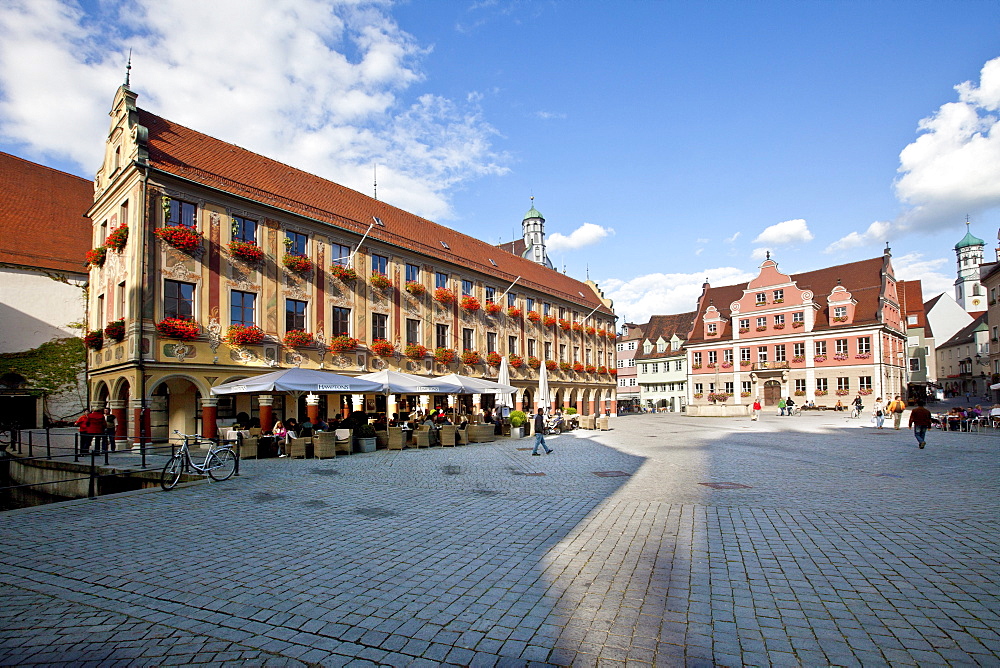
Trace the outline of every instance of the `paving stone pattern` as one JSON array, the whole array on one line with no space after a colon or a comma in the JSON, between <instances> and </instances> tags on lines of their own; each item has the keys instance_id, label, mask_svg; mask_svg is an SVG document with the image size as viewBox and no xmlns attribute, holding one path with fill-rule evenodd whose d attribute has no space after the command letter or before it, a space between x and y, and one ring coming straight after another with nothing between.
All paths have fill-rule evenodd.
<instances>
[{"instance_id":1,"label":"paving stone pattern","mask_svg":"<svg viewBox=\"0 0 1000 668\"><path fill-rule=\"evenodd\" d=\"M329 460L244 461L242 476L223 483L184 485L171 492L149 491L12 511L0 515L0 665L512 665L733 666L748 665L1000 665L1000 435L932 432L921 451L909 431L875 430L864 421L825 414L761 420L690 418L671 414L614 418L612 432L578 432L548 438L552 455L531 458L523 440L395 453L384 451ZM747 487L717 489L701 483L736 483Z\"/></svg>"}]
</instances>

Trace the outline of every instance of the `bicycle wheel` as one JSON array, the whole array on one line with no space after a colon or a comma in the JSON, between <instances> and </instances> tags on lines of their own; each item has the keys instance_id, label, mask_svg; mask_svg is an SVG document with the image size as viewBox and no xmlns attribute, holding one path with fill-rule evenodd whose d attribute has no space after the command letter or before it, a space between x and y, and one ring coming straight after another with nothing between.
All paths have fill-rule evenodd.
<instances>
[{"instance_id":1,"label":"bicycle wheel","mask_svg":"<svg viewBox=\"0 0 1000 668\"><path fill-rule=\"evenodd\" d=\"M161 487L165 490L173 489L179 481L184 468L184 458L179 454L172 457L166 464L163 469L161 476Z\"/></svg>"},{"instance_id":2,"label":"bicycle wheel","mask_svg":"<svg viewBox=\"0 0 1000 668\"><path fill-rule=\"evenodd\" d=\"M233 476L236 468L236 457L234 452L228 448L215 451L210 455L206 464L206 468L211 478L216 481L223 481L228 479Z\"/></svg>"},{"instance_id":3,"label":"bicycle wheel","mask_svg":"<svg viewBox=\"0 0 1000 668\"><path fill-rule=\"evenodd\" d=\"M0 448L5 448L9 446L12 441L12 431L5 427L0 427Z\"/></svg>"}]
</instances>

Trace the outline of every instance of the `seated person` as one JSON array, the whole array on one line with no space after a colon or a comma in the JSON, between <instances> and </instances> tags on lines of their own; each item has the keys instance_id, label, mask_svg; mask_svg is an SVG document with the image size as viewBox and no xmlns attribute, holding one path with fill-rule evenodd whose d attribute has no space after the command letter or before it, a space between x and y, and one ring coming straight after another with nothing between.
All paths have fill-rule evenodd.
<instances>
[{"instance_id":1,"label":"seated person","mask_svg":"<svg viewBox=\"0 0 1000 668\"><path fill-rule=\"evenodd\" d=\"M321 416L314 426L314 431L318 432L329 431L329 425Z\"/></svg>"},{"instance_id":2,"label":"seated person","mask_svg":"<svg viewBox=\"0 0 1000 668\"><path fill-rule=\"evenodd\" d=\"M240 430L244 430L249 428L251 422L250 417L246 412L241 412L236 415L235 422L236 428Z\"/></svg>"},{"instance_id":3,"label":"seated person","mask_svg":"<svg viewBox=\"0 0 1000 668\"><path fill-rule=\"evenodd\" d=\"M292 418L289 418L283 423L287 433L287 438L298 438L298 424L296 419Z\"/></svg>"},{"instance_id":4,"label":"seated person","mask_svg":"<svg viewBox=\"0 0 1000 668\"><path fill-rule=\"evenodd\" d=\"M460 419L459 426L458 424L458 429L462 430L466 429L469 423L468 416L463 414Z\"/></svg>"},{"instance_id":5,"label":"seated person","mask_svg":"<svg viewBox=\"0 0 1000 668\"><path fill-rule=\"evenodd\" d=\"M836 405L834 406L834 410L839 411L843 411L845 407L843 405L842 401L838 399Z\"/></svg>"},{"instance_id":6,"label":"seated person","mask_svg":"<svg viewBox=\"0 0 1000 668\"><path fill-rule=\"evenodd\" d=\"M311 437L313 430L313 425L308 417L305 421L299 424L298 433L299 437Z\"/></svg>"},{"instance_id":7,"label":"seated person","mask_svg":"<svg viewBox=\"0 0 1000 668\"><path fill-rule=\"evenodd\" d=\"M483 410L483 423L488 424L493 424L495 421L491 409L488 408Z\"/></svg>"},{"instance_id":8,"label":"seated person","mask_svg":"<svg viewBox=\"0 0 1000 668\"><path fill-rule=\"evenodd\" d=\"M434 420L431 416L428 416L422 426L428 427L429 431L429 442L431 445L435 445L439 443L439 436L437 427Z\"/></svg>"}]
</instances>

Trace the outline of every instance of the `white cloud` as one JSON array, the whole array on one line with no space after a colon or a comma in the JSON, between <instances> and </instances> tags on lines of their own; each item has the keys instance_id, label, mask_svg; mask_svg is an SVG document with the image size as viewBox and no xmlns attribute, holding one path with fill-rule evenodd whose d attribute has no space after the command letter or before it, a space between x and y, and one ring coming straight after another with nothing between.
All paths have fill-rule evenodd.
<instances>
[{"instance_id":1,"label":"white cloud","mask_svg":"<svg viewBox=\"0 0 1000 668\"><path fill-rule=\"evenodd\" d=\"M918 137L901 151L897 178L894 185L896 197L906 207L884 232L898 234L906 231L937 232L944 226L958 227L967 213L974 215L1000 206L1000 120L995 112L1000 111L1000 57L987 62L981 70L979 86L968 81L955 86L959 101L944 104L932 115L918 123ZM852 232L826 249L832 251L885 241L884 235L873 235L870 228L866 233Z\"/></svg>"},{"instance_id":2,"label":"white cloud","mask_svg":"<svg viewBox=\"0 0 1000 668\"><path fill-rule=\"evenodd\" d=\"M946 258L924 259L923 253L913 252L892 258L892 264L896 279L904 280L920 280L924 301L943 292L952 293L955 277L942 272L939 269L950 269L952 261Z\"/></svg>"},{"instance_id":3,"label":"white cloud","mask_svg":"<svg viewBox=\"0 0 1000 668\"><path fill-rule=\"evenodd\" d=\"M0 134L9 142L21 144L29 157L52 156L74 161L89 173L95 171L103 155L108 109L123 75L128 45L138 45L133 55L132 85L143 108L216 137L370 194L373 162L379 164L379 198L430 218L446 218L450 213L447 192L457 184L483 175L505 173L507 156L495 154L490 144L496 132L482 117L475 92L455 100L427 94L415 99L406 93L424 77L419 65L426 52L388 16L389 2L377 0L230 0L173 2L93 3L89 14L67 0L9 0L0 5ZM220 25L226 25L226 39L220 39Z\"/></svg>"},{"instance_id":4,"label":"white cloud","mask_svg":"<svg viewBox=\"0 0 1000 668\"><path fill-rule=\"evenodd\" d=\"M710 239L704 238L699 238L695 241L700 244L706 244L710 242Z\"/></svg>"},{"instance_id":5,"label":"white cloud","mask_svg":"<svg viewBox=\"0 0 1000 668\"><path fill-rule=\"evenodd\" d=\"M545 120L560 120L568 118L565 113L561 113L542 111L538 111L533 114L538 118Z\"/></svg>"},{"instance_id":6,"label":"white cloud","mask_svg":"<svg viewBox=\"0 0 1000 668\"><path fill-rule=\"evenodd\" d=\"M782 245L813 241L813 235L809 230L805 219L794 219L792 220L784 221L768 227L755 238L752 243L758 243L774 245Z\"/></svg>"},{"instance_id":7,"label":"white cloud","mask_svg":"<svg viewBox=\"0 0 1000 668\"><path fill-rule=\"evenodd\" d=\"M699 256L704 252L704 248L699 248L694 251L695 256Z\"/></svg>"},{"instance_id":8,"label":"white cloud","mask_svg":"<svg viewBox=\"0 0 1000 668\"><path fill-rule=\"evenodd\" d=\"M748 281L755 276L757 272L749 273L733 267L709 268L701 272L682 274L655 273L636 277L626 281L619 279L601 279L600 284L605 296L614 300L615 312L631 322L646 322L651 315L682 313L695 310L705 278L714 286L730 285Z\"/></svg>"},{"instance_id":9,"label":"white cloud","mask_svg":"<svg viewBox=\"0 0 1000 668\"><path fill-rule=\"evenodd\" d=\"M827 254L875 244L884 244L900 226L892 222L884 221L873 221L863 233L852 232L831 244L823 251Z\"/></svg>"},{"instance_id":10,"label":"white cloud","mask_svg":"<svg viewBox=\"0 0 1000 668\"><path fill-rule=\"evenodd\" d=\"M737 231L733 236L725 239L724 242L728 244L732 244L736 242L737 239L741 236L741 232Z\"/></svg>"},{"instance_id":11,"label":"white cloud","mask_svg":"<svg viewBox=\"0 0 1000 668\"><path fill-rule=\"evenodd\" d=\"M568 235L557 233L549 235L546 245L549 252L556 251L573 250L596 243L610 235L614 235L614 229L604 227L591 223L584 223Z\"/></svg>"},{"instance_id":12,"label":"white cloud","mask_svg":"<svg viewBox=\"0 0 1000 668\"><path fill-rule=\"evenodd\" d=\"M765 260L770 249L765 247L754 248L751 254L751 258L754 260Z\"/></svg>"}]
</instances>

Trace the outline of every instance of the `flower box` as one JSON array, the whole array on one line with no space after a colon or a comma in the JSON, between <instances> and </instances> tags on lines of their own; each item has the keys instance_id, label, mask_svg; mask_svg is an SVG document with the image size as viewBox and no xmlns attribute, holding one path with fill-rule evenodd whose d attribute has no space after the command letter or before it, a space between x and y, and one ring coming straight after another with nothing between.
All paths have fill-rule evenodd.
<instances>
[{"instance_id":1,"label":"flower box","mask_svg":"<svg viewBox=\"0 0 1000 668\"><path fill-rule=\"evenodd\" d=\"M730 362L724 362L720 364L720 368L727 369L732 368L733 364Z\"/></svg>"},{"instance_id":2,"label":"flower box","mask_svg":"<svg viewBox=\"0 0 1000 668\"><path fill-rule=\"evenodd\" d=\"M792 327L795 328L800 328L804 326L804 321L793 321L792 323Z\"/></svg>"},{"instance_id":3,"label":"flower box","mask_svg":"<svg viewBox=\"0 0 1000 668\"><path fill-rule=\"evenodd\" d=\"M514 319L518 319L522 317L522 312L520 308L514 307L509 307L507 310L507 317Z\"/></svg>"},{"instance_id":4,"label":"flower box","mask_svg":"<svg viewBox=\"0 0 1000 668\"><path fill-rule=\"evenodd\" d=\"M739 328L738 331L740 333L747 333L751 330L747 327L743 328Z\"/></svg>"},{"instance_id":5,"label":"flower box","mask_svg":"<svg viewBox=\"0 0 1000 668\"><path fill-rule=\"evenodd\" d=\"M556 325L558 321L555 317L550 315L545 315L547 316L543 316L542 324L547 327L552 327Z\"/></svg>"},{"instance_id":6,"label":"flower box","mask_svg":"<svg viewBox=\"0 0 1000 668\"><path fill-rule=\"evenodd\" d=\"M302 274L306 273L312 270L313 265L310 259L302 255L287 253L282 257L282 264L291 271Z\"/></svg>"},{"instance_id":7,"label":"flower box","mask_svg":"<svg viewBox=\"0 0 1000 668\"><path fill-rule=\"evenodd\" d=\"M615 341L617 338L617 333L612 329L613 330L608 330L607 334L607 338L612 341Z\"/></svg>"},{"instance_id":8,"label":"flower box","mask_svg":"<svg viewBox=\"0 0 1000 668\"><path fill-rule=\"evenodd\" d=\"M178 318L167 318L155 324L157 331L163 338L173 338L188 341L196 339L200 333L200 326L196 323L192 321Z\"/></svg>"},{"instance_id":9,"label":"flower box","mask_svg":"<svg viewBox=\"0 0 1000 668\"><path fill-rule=\"evenodd\" d=\"M564 331L570 331L572 327L572 323L565 319L559 318L558 323L559 327Z\"/></svg>"},{"instance_id":10,"label":"flower box","mask_svg":"<svg viewBox=\"0 0 1000 668\"><path fill-rule=\"evenodd\" d=\"M335 278L345 283L357 281L358 275L354 268L336 264L330 266L330 274Z\"/></svg>"},{"instance_id":11,"label":"flower box","mask_svg":"<svg viewBox=\"0 0 1000 668\"><path fill-rule=\"evenodd\" d=\"M153 230L154 234L167 244L177 249L188 253L192 252L201 247L202 237L196 230L182 225L170 225Z\"/></svg>"},{"instance_id":12,"label":"flower box","mask_svg":"<svg viewBox=\"0 0 1000 668\"><path fill-rule=\"evenodd\" d=\"M600 329L597 329L596 333L599 338L606 338L607 333L606 329L602 328L598 328Z\"/></svg>"},{"instance_id":13,"label":"flower box","mask_svg":"<svg viewBox=\"0 0 1000 668\"><path fill-rule=\"evenodd\" d=\"M527 312L526 317L530 322L537 324L541 320L541 316L539 312L533 310Z\"/></svg>"},{"instance_id":14,"label":"flower box","mask_svg":"<svg viewBox=\"0 0 1000 668\"><path fill-rule=\"evenodd\" d=\"M710 369L714 369L716 367L716 363L712 362L708 362L706 366Z\"/></svg>"},{"instance_id":15,"label":"flower box","mask_svg":"<svg viewBox=\"0 0 1000 668\"><path fill-rule=\"evenodd\" d=\"M784 323L777 323L772 326L776 330L782 330L786 327Z\"/></svg>"},{"instance_id":16,"label":"flower box","mask_svg":"<svg viewBox=\"0 0 1000 668\"><path fill-rule=\"evenodd\" d=\"M818 389L814 391L815 396L826 396L828 392L825 390L820 390Z\"/></svg>"},{"instance_id":17,"label":"flower box","mask_svg":"<svg viewBox=\"0 0 1000 668\"><path fill-rule=\"evenodd\" d=\"M559 363L559 368L563 371L570 371L572 367L570 363L568 362L563 361Z\"/></svg>"},{"instance_id":18,"label":"flower box","mask_svg":"<svg viewBox=\"0 0 1000 668\"><path fill-rule=\"evenodd\" d=\"M583 364L577 361L575 361L572 366L573 371L578 373L582 372L586 369L585 368Z\"/></svg>"},{"instance_id":19,"label":"flower box","mask_svg":"<svg viewBox=\"0 0 1000 668\"><path fill-rule=\"evenodd\" d=\"M230 253L235 259L252 264L261 262L264 258L264 253L262 249L252 242L235 240L230 242L228 249Z\"/></svg>"},{"instance_id":20,"label":"flower box","mask_svg":"<svg viewBox=\"0 0 1000 668\"><path fill-rule=\"evenodd\" d=\"M864 396L870 395L873 393L873 389L861 389L857 392L861 395L866 395Z\"/></svg>"},{"instance_id":21,"label":"flower box","mask_svg":"<svg viewBox=\"0 0 1000 668\"><path fill-rule=\"evenodd\" d=\"M468 295L462 297L460 303L460 307L464 310L471 313L480 310L481 306L480 302L475 297Z\"/></svg>"},{"instance_id":22,"label":"flower box","mask_svg":"<svg viewBox=\"0 0 1000 668\"><path fill-rule=\"evenodd\" d=\"M422 283L415 281L408 281L405 285L405 290L410 294L416 297L422 297L426 292L426 287Z\"/></svg>"},{"instance_id":23,"label":"flower box","mask_svg":"<svg viewBox=\"0 0 1000 668\"><path fill-rule=\"evenodd\" d=\"M502 307L498 304L493 302L488 302L485 308L486 312L490 315L497 315L502 311Z\"/></svg>"},{"instance_id":24,"label":"flower box","mask_svg":"<svg viewBox=\"0 0 1000 668\"><path fill-rule=\"evenodd\" d=\"M700 393L695 393L691 396L696 399L700 399L703 397L703 393L702 393L698 392Z\"/></svg>"},{"instance_id":25,"label":"flower box","mask_svg":"<svg viewBox=\"0 0 1000 668\"><path fill-rule=\"evenodd\" d=\"M846 322L847 320L847 316L838 316L833 318L833 322Z\"/></svg>"},{"instance_id":26,"label":"flower box","mask_svg":"<svg viewBox=\"0 0 1000 668\"><path fill-rule=\"evenodd\" d=\"M539 369L541 365L541 360L534 356L529 356L527 360L528 366L533 369Z\"/></svg>"},{"instance_id":27,"label":"flower box","mask_svg":"<svg viewBox=\"0 0 1000 668\"><path fill-rule=\"evenodd\" d=\"M752 362L749 360L741 360L740 362L740 366L743 367L747 367L751 366Z\"/></svg>"},{"instance_id":28,"label":"flower box","mask_svg":"<svg viewBox=\"0 0 1000 668\"><path fill-rule=\"evenodd\" d=\"M826 355L817 355L813 358L815 362L824 362L828 359Z\"/></svg>"},{"instance_id":29,"label":"flower box","mask_svg":"<svg viewBox=\"0 0 1000 668\"><path fill-rule=\"evenodd\" d=\"M346 334L342 334L331 339L329 346L329 350L334 353L339 353L348 350L355 349L359 344L359 339L350 336Z\"/></svg>"},{"instance_id":30,"label":"flower box","mask_svg":"<svg viewBox=\"0 0 1000 668\"><path fill-rule=\"evenodd\" d=\"M805 357L801 356L793 356L790 360L794 363L801 363L805 362Z\"/></svg>"},{"instance_id":31,"label":"flower box","mask_svg":"<svg viewBox=\"0 0 1000 668\"><path fill-rule=\"evenodd\" d=\"M785 302L783 298L777 298L773 300L773 303L778 304Z\"/></svg>"},{"instance_id":32,"label":"flower box","mask_svg":"<svg viewBox=\"0 0 1000 668\"><path fill-rule=\"evenodd\" d=\"M84 344L86 348L93 350L100 350L103 348L104 340L104 334L103 330L94 330L88 332L84 337Z\"/></svg>"},{"instance_id":33,"label":"flower box","mask_svg":"<svg viewBox=\"0 0 1000 668\"><path fill-rule=\"evenodd\" d=\"M751 396L751 392L746 391L742 391L740 394L741 397L746 398Z\"/></svg>"},{"instance_id":34,"label":"flower box","mask_svg":"<svg viewBox=\"0 0 1000 668\"><path fill-rule=\"evenodd\" d=\"M284 346L296 348L308 346L314 344L314 338L312 334L303 330L289 330L285 335L283 340Z\"/></svg>"},{"instance_id":35,"label":"flower box","mask_svg":"<svg viewBox=\"0 0 1000 668\"><path fill-rule=\"evenodd\" d=\"M585 371L588 373L592 373L590 374L596 373L597 370L595 365L590 364L585 366Z\"/></svg>"},{"instance_id":36,"label":"flower box","mask_svg":"<svg viewBox=\"0 0 1000 668\"><path fill-rule=\"evenodd\" d=\"M104 336L116 342L122 341L125 337L125 323L124 318L110 322L104 329Z\"/></svg>"},{"instance_id":37,"label":"flower box","mask_svg":"<svg viewBox=\"0 0 1000 668\"><path fill-rule=\"evenodd\" d=\"M392 282L388 276L379 272L372 272L369 278L369 282L374 288L385 291L392 287Z\"/></svg>"},{"instance_id":38,"label":"flower box","mask_svg":"<svg viewBox=\"0 0 1000 668\"><path fill-rule=\"evenodd\" d=\"M386 340L384 339L376 339L369 347L373 354L382 357L388 357L395 354L395 346Z\"/></svg>"},{"instance_id":39,"label":"flower box","mask_svg":"<svg viewBox=\"0 0 1000 668\"><path fill-rule=\"evenodd\" d=\"M511 367L517 369L521 368L524 364L524 360L519 356L515 354L509 354L508 357L508 361Z\"/></svg>"},{"instance_id":40,"label":"flower box","mask_svg":"<svg viewBox=\"0 0 1000 668\"><path fill-rule=\"evenodd\" d=\"M758 301L754 304L759 307L762 306L764 306L768 303L765 301Z\"/></svg>"},{"instance_id":41,"label":"flower box","mask_svg":"<svg viewBox=\"0 0 1000 668\"><path fill-rule=\"evenodd\" d=\"M761 332L763 332L767 330L767 327L765 326L757 326L756 329L756 331Z\"/></svg>"},{"instance_id":42,"label":"flower box","mask_svg":"<svg viewBox=\"0 0 1000 668\"><path fill-rule=\"evenodd\" d=\"M413 343L405 345L404 351L404 355L410 359L417 360L424 358L428 352L428 348L424 345Z\"/></svg>"},{"instance_id":43,"label":"flower box","mask_svg":"<svg viewBox=\"0 0 1000 668\"><path fill-rule=\"evenodd\" d=\"M794 396L805 396L806 392L803 390L798 390L794 391Z\"/></svg>"},{"instance_id":44,"label":"flower box","mask_svg":"<svg viewBox=\"0 0 1000 668\"><path fill-rule=\"evenodd\" d=\"M475 350L463 350L461 357L462 363L466 365L476 365L481 363L482 361L481 355Z\"/></svg>"},{"instance_id":45,"label":"flower box","mask_svg":"<svg viewBox=\"0 0 1000 668\"><path fill-rule=\"evenodd\" d=\"M846 354L835 354L834 356L834 360L839 361L844 361L848 359L848 355Z\"/></svg>"},{"instance_id":46,"label":"flower box","mask_svg":"<svg viewBox=\"0 0 1000 668\"><path fill-rule=\"evenodd\" d=\"M127 224L123 224L111 231L107 237L105 243L106 246L120 253L123 251L126 246L129 234L129 229Z\"/></svg>"},{"instance_id":47,"label":"flower box","mask_svg":"<svg viewBox=\"0 0 1000 668\"><path fill-rule=\"evenodd\" d=\"M440 364L448 364L454 361L456 357L456 350L448 348L439 347L435 349L434 356L436 362Z\"/></svg>"},{"instance_id":48,"label":"flower box","mask_svg":"<svg viewBox=\"0 0 1000 668\"><path fill-rule=\"evenodd\" d=\"M578 322L573 322L572 325L572 330L575 332L580 332L584 330L582 323Z\"/></svg>"},{"instance_id":49,"label":"flower box","mask_svg":"<svg viewBox=\"0 0 1000 668\"><path fill-rule=\"evenodd\" d=\"M872 358L870 353L862 353L855 355L856 360L857 359L868 359Z\"/></svg>"},{"instance_id":50,"label":"flower box","mask_svg":"<svg viewBox=\"0 0 1000 668\"><path fill-rule=\"evenodd\" d=\"M693 370L701 369L702 367L703 366L699 363L694 363L691 365Z\"/></svg>"},{"instance_id":51,"label":"flower box","mask_svg":"<svg viewBox=\"0 0 1000 668\"><path fill-rule=\"evenodd\" d=\"M439 303L446 306L454 304L456 301L456 296L449 288L437 288L434 292L434 300Z\"/></svg>"},{"instance_id":52,"label":"flower box","mask_svg":"<svg viewBox=\"0 0 1000 668\"><path fill-rule=\"evenodd\" d=\"M719 402L723 402L727 401L730 395L724 392L718 393L710 393L707 398L711 401Z\"/></svg>"},{"instance_id":53,"label":"flower box","mask_svg":"<svg viewBox=\"0 0 1000 668\"><path fill-rule=\"evenodd\" d=\"M263 342L265 335L261 328L255 325L234 324L229 326L226 339L229 344L239 346L259 344Z\"/></svg>"},{"instance_id":54,"label":"flower box","mask_svg":"<svg viewBox=\"0 0 1000 668\"><path fill-rule=\"evenodd\" d=\"M596 331L595 327L591 326L587 326L585 329L586 334L589 335L593 335L597 332Z\"/></svg>"},{"instance_id":55,"label":"flower box","mask_svg":"<svg viewBox=\"0 0 1000 668\"><path fill-rule=\"evenodd\" d=\"M496 351L488 353L486 360L490 367L496 368L500 366L502 362L502 357Z\"/></svg>"},{"instance_id":56,"label":"flower box","mask_svg":"<svg viewBox=\"0 0 1000 668\"><path fill-rule=\"evenodd\" d=\"M546 360L544 363L547 371L555 371L558 367L558 363L553 360Z\"/></svg>"},{"instance_id":57,"label":"flower box","mask_svg":"<svg viewBox=\"0 0 1000 668\"><path fill-rule=\"evenodd\" d=\"M617 369L613 368L610 368L607 373L614 377L615 376L617 376Z\"/></svg>"},{"instance_id":58,"label":"flower box","mask_svg":"<svg viewBox=\"0 0 1000 668\"><path fill-rule=\"evenodd\" d=\"M846 396L850 394L850 390L843 390L839 389L835 392L837 396Z\"/></svg>"},{"instance_id":59,"label":"flower box","mask_svg":"<svg viewBox=\"0 0 1000 668\"><path fill-rule=\"evenodd\" d=\"M105 246L101 246L88 251L85 256L85 263L89 266L98 267L102 267L106 261L107 249Z\"/></svg>"},{"instance_id":60,"label":"flower box","mask_svg":"<svg viewBox=\"0 0 1000 668\"><path fill-rule=\"evenodd\" d=\"M607 372L607 367L602 365L598 367L597 372L597 373L602 374L606 374Z\"/></svg>"}]
</instances>

